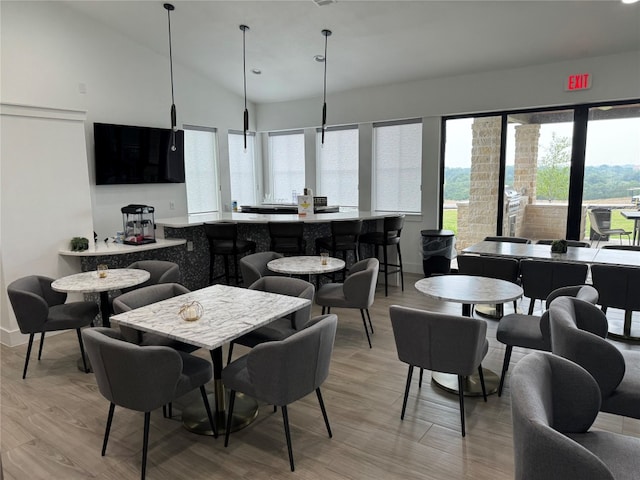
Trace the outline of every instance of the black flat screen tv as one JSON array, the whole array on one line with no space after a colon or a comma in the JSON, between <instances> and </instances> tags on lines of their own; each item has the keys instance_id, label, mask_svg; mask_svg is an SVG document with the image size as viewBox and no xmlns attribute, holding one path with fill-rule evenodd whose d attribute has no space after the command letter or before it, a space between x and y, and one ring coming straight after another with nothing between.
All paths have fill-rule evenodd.
<instances>
[{"instance_id":1,"label":"black flat screen tv","mask_svg":"<svg viewBox=\"0 0 640 480\"><path fill-rule=\"evenodd\" d=\"M184 131L179 129L176 133L176 151L171 151L171 130L159 128L132 126L98 123L94 124L96 185L160 183L185 183L184 156Z\"/></svg>"}]
</instances>

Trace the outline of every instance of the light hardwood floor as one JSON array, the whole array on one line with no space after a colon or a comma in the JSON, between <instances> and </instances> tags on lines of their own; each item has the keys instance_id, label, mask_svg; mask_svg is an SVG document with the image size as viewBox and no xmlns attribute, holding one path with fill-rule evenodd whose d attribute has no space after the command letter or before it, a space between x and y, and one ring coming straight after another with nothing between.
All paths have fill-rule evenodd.
<instances>
[{"instance_id":1,"label":"light hardwood floor","mask_svg":"<svg viewBox=\"0 0 640 480\"><path fill-rule=\"evenodd\" d=\"M310 395L289 408L296 472L290 473L280 411L274 414L271 406L262 404L257 421L231 436L229 448L224 449L223 440L189 433L178 420L182 406L199 400L198 394L184 397L174 404L174 420L164 419L160 410L152 413L147 478L162 480L189 479L258 479L281 478L314 479L513 479L513 459L509 380L502 398L492 394L485 404L481 398L466 398L467 437L461 437L457 396L430 385L428 372L420 390L415 375L404 421L399 419L407 367L397 359L388 312L389 305L397 304L458 314L461 306L432 301L418 293L412 285L420 277L406 274L404 292L393 286L385 299L383 287L379 286L371 314L374 325L373 348L369 350L358 311L335 309L339 322L330 375L322 389L334 436L328 439L315 395ZM20 379L26 347L1 348L1 449L5 480L139 479L143 414L117 408L105 458L100 453L109 403L98 393L93 374L84 374L75 368L79 354L75 331L46 338L42 361L32 358L26 381ZM601 413L594 427L640 437L640 421ZM490 349L483 365L499 374L505 347L495 340L497 321L487 319ZM527 351L516 347L512 356L512 367ZM237 345L236 356L248 351ZM209 359L208 351L197 354ZM621 348L637 348L620 343Z\"/></svg>"}]
</instances>

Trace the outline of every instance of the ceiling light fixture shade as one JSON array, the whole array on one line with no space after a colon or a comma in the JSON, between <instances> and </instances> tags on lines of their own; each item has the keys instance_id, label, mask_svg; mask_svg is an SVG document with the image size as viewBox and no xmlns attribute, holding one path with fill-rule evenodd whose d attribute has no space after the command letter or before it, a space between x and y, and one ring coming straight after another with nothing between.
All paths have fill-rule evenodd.
<instances>
[{"instance_id":1,"label":"ceiling light fixture shade","mask_svg":"<svg viewBox=\"0 0 640 480\"><path fill-rule=\"evenodd\" d=\"M327 72L327 49L328 37L332 35L332 31L324 28L321 32L325 38L324 61L324 71L323 94L322 122L321 133L321 143L323 146L324 141L326 126L327 111L326 106L326 94Z\"/></svg>"},{"instance_id":2,"label":"ceiling light fixture shade","mask_svg":"<svg viewBox=\"0 0 640 480\"><path fill-rule=\"evenodd\" d=\"M244 94L244 125L243 129L244 143L244 148L246 152L247 146L247 135L249 128L249 115L247 107L246 66L246 48L245 39L246 31L251 29L246 25L240 25L239 27L242 32L243 38L243 72Z\"/></svg>"},{"instance_id":3,"label":"ceiling light fixture shade","mask_svg":"<svg viewBox=\"0 0 640 480\"><path fill-rule=\"evenodd\" d=\"M168 18L168 26L169 48L170 69L171 91L171 98L172 102L170 114L171 122L171 150L176 152L176 140L175 142L177 127L177 119L174 95L173 65L172 60L172 50L171 27L170 13L176 8L171 3L166 3L162 6L167 10Z\"/></svg>"}]
</instances>

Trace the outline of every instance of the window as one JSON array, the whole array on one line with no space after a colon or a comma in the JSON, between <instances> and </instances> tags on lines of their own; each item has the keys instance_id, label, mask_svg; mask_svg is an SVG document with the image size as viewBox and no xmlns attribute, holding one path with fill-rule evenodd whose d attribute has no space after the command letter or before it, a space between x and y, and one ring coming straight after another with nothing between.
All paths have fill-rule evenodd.
<instances>
[{"instance_id":1,"label":"window","mask_svg":"<svg viewBox=\"0 0 640 480\"><path fill-rule=\"evenodd\" d=\"M304 188L305 180L304 132L300 130L287 132L277 133L270 133L268 142L269 148L269 159L271 178L271 201L278 203L291 203L293 200L293 192L299 192Z\"/></svg>"},{"instance_id":2,"label":"window","mask_svg":"<svg viewBox=\"0 0 640 480\"><path fill-rule=\"evenodd\" d=\"M374 197L374 209L378 211L394 211L412 213L419 213L421 209L421 174L422 152L422 124L420 120L410 120L401 122L386 122L373 125L373 143L374 183L373 187Z\"/></svg>"},{"instance_id":3,"label":"window","mask_svg":"<svg viewBox=\"0 0 640 480\"><path fill-rule=\"evenodd\" d=\"M244 148L244 137L243 132L233 131L229 131L228 137L229 147L229 161L231 192L231 197L233 201L237 201L239 206L244 205L254 205L258 204L257 194L258 188L255 171L255 133L249 133L247 136L247 149Z\"/></svg>"},{"instance_id":4,"label":"window","mask_svg":"<svg viewBox=\"0 0 640 480\"><path fill-rule=\"evenodd\" d=\"M328 196L328 202L333 205L339 205L343 207L358 207L358 173L359 151L358 145L359 139L357 126L330 128L325 131L325 141L323 146L321 142L321 130L317 134L317 195Z\"/></svg>"},{"instance_id":5,"label":"window","mask_svg":"<svg viewBox=\"0 0 640 480\"><path fill-rule=\"evenodd\" d=\"M185 172L187 199L187 209L189 214L217 211L219 210L219 193L217 169L217 152L216 129L212 128L185 126Z\"/></svg>"}]
</instances>

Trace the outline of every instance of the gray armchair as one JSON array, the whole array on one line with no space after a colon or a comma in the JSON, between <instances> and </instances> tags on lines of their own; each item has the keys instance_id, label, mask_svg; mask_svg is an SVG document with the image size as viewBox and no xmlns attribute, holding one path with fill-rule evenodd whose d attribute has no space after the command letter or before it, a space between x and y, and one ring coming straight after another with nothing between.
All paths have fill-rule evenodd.
<instances>
[{"instance_id":1,"label":"gray armchair","mask_svg":"<svg viewBox=\"0 0 640 480\"><path fill-rule=\"evenodd\" d=\"M375 296L375 292L379 269L379 261L375 258L368 258L355 263L351 268L348 276L343 283L330 283L322 285L319 289L316 296L316 303L322 307L322 314L329 313L332 307L343 308L356 308L360 310L361 315L370 349L372 347L369 332L365 318L365 311L372 334L374 333L370 315L368 309L373 304Z\"/></svg>"},{"instance_id":2,"label":"gray armchair","mask_svg":"<svg viewBox=\"0 0 640 480\"><path fill-rule=\"evenodd\" d=\"M38 357L40 361L46 332L75 329L76 331L84 365L85 372L89 372L86 362L80 328L91 325L98 313L98 307L95 302L83 301L65 303L68 294L54 291L50 286L54 279L43 276L32 275L15 280L6 289L21 333L29 335L29 339L22 378L26 377L31 351L35 334L41 333Z\"/></svg>"},{"instance_id":3,"label":"gray armchair","mask_svg":"<svg viewBox=\"0 0 640 480\"><path fill-rule=\"evenodd\" d=\"M597 384L587 371L576 364L557 356L535 351L522 359L514 369L511 381L511 399L516 480L583 480L636 479L640 468L640 439L609 432L589 430L598 413L600 406L600 392Z\"/></svg>"},{"instance_id":4,"label":"gray armchair","mask_svg":"<svg viewBox=\"0 0 640 480\"><path fill-rule=\"evenodd\" d=\"M187 288L177 283L160 283L162 284L151 285L130 291L115 298L113 302L113 309L116 314L125 312L180 295L190 292ZM143 332L124 325L119 326L123 339L131 343L144 346L166 346L187 352L191 352L197 349L198 347L174 340L162 335L147 332Z\"/></svg>"},{"instance_id":5,"label":"gray armchair","mask_svg":"<svg viewBox=\"0 0 640 480\"><path fill-rule=\"evenodd\" d=\"M498 325L496 336L497 340L506 345L502 371L497 395L501 396L507 371L509 366L513 346L544 351L551 351L551 343L548 310L543 313L541 317L537 316L515 313L504 316ZM562 296L572 296L588 302L594 305L598 300L598 291L590 285L578 285L576 286L562 287L553 291L546 299L547 308L555 298Z\"/></svg>"},{"instance_id":6,"label":"gray armchair","mask_svg":"<svg viewBox=\"0 0 640 480\"><path fill-rule=\"evenodd\" d=\"M310 321L312 304L294 312L286 317L278 319L264 326L254 330L230 342L227 363L231 362L234 344L240 344L252 348L261 343L276 340L282 340L305 328ZM297 278L267 276L259 279L251 285L249 289L313 300L315 288L311 283Z\"/></svg>"},{"instance_id":7,"label":"gray armchair","mask_svg":"<svg viewBox=\"0 0 640 480\"><path fill-rule=\"evenodd\" d=\"M241 392L266 403L281 407L288 450L291 471L295 471L288 417L288 405L307 395L315 390L329 436L333 437L321 393L320 387L328 375L338 318L333 314L315 318L313 324L283 340L263 343L255 347L246 355L234 361L221 372L224 385L231 390L228 411L228 418L225 439L225 448L228 445L236 392Z\"/></svg>"},{"instance_id":8,"label":"gray armchair","mask_svg":"<svg viewBox=\"0 0 640 480\"><path fill-rule=\"evenodd\" d=\"M272 260L284 257L283 255L277 252L267 251L247 255L239 259L240 269L244 285L248 287L249 286L259 279L265 276L280 276L280 274L273 272L267 268L267 264Z\"/></svg>"},{"instance_id":9,"label":"gray armchair","mask_svg":"<svg viewBox=\"0 0 640 480\"><path fill-rule=\"evenodd\" d=\"M401 416L404 419L414 366L438 372L454 374L458 376L458 387L462 437L466 435L465 426L463 380L465 376L471 375L477 370L480 378L484 400L487 400L481 362L488 352L488 342L486 338L487 325L485 321L469 317L449 315L395 305L392 305L389 310L399 360L409 365Z\"/></svg>"},{"instance_id":10,"label":"gray armchair","mask_svg":"<svg viewBox=\"0 0 640 480\"><path fill-rule=\"evenodd\" d=\"M594 305L575 298L563 297L555 300L549 308L552 352L576 363L589 372L596 381L600 389L602 401L601 411L640 419L640 351L621 351L605 339L608 328L607 319L603 312Z\"/></svg>"},{"instance_id":11,"label":"gray armchair","mask_svg":"<svg viewBox=\"0 0 640 480\"><path fill-rule=\"evenodd\" d=\"M168 347L140 346L124 341L116 330L105 328L84 329L83 335L100 392L110 403L101 456L105 455L114 412L116 405L132 410L144 412L144 427L141 478L145 479L147 453L151 411L170 403L175 399L195 389L199 388L214 436L218 437L204 386L213 376L212 365L208 361Z\"/></svg>"},{"instance_id":12,"label":"gray armchair","mask_svg":"<svg viewBox=\"0 0 640 480\"><path fill-rule=\"evenodd\" d=\"M145 282L132 287L130 287L120 290L124 293L151 285L167 283L181 283L179 265L173 262L158 260L141 260L132 263L127 268L144 270L150 272L150 278Z\"/></svg>"}]
</instances>

